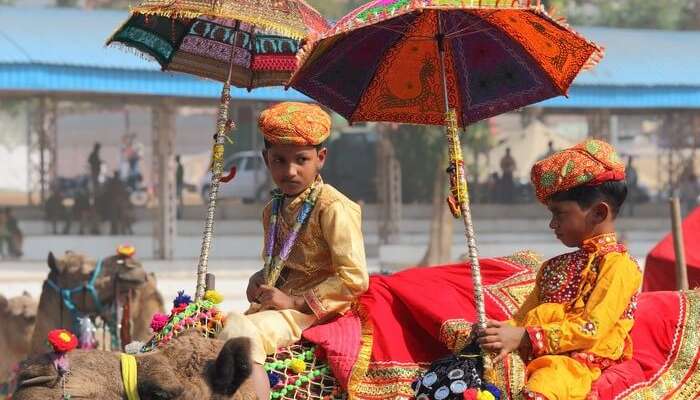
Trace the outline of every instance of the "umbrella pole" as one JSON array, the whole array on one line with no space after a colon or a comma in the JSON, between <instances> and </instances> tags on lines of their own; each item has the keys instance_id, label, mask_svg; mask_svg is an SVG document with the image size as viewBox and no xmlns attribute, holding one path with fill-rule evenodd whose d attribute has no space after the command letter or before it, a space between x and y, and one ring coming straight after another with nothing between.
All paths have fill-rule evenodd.
<instances>
[{"instance_id":1,"label":"umbrella pole","mask_svg":"<svg viewBox=\"0 0 700 400\"><path fill-rule=\"evenodd\" d=\"M448 145L450 164L448 170L450 174L451 193L457 203L459 210L453 214L457 217L461 216L463 220L473 283L478 327L484 330L486 326L486 316L482 282L476 242L470 207L470 202L467 183L464 170L464 164L455 109L450 108L449 102L445 63L445 41L440 14L438 13L438 33L437 38L446 114L445 115L445 128Z\"/></svg>"},{"instance_id":2,"label":"umbrella pole","mask_svg":"<svg viewBox=\"0 0 700 400\"><path fill-rule=\"evenodd\" d=\"M209 199L203 235L203 238L197 271L197 282L196 287L195 300L201 300L204 296L206 288L206 277L208 270L208 264L214 227L214 222L217 199L221 181L221 176L223 172L224 154L224 145L227 131L229 128L228 117L228 113L230 101L231 77L233 65L233 52L232 50L231 63L227 79L222 89L217 121L217 131L214 137L214 143L212 151L211 171L212 175L209 195Z\"/></svg>"}]
</instances>

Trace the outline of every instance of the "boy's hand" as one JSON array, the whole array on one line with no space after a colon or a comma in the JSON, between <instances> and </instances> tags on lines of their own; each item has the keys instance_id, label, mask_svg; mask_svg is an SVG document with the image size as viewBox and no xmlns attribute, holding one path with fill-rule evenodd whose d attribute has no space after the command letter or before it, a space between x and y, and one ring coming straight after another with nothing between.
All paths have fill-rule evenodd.
<instances>
[{"instance_id":1,"label":"boy's hand","mask_svg":"<svg viewBox=\"0 0 700 400\"><path fill-rule=\"evenodd\" d=\"M480 332L478 342L481 346L483 350L490 352L497 353L497 357L493 359L495 363L504 359L510 353L520 348L520 347L527 338L525 329L521 327L513 327L504 322L489 320L486 329Z\"/></svg>"},{"instance_id":2,"label":"boy's hand","mask_svg":"<svg viewBox=\"0 0 700 400\"><path fill-rule=\"evenodd\" d=\"M264 275L262 269L251 276L249 280L249 283L246 290L246 294L247 298L250 303L258 302L259 300L257 298L259 295L258 291L261 285L265 284L265 280Z\"/></svg>"},{"instance_id":3,"label":"boy's hand","mask_svg":"<svg viewBox=\"0 0 700 400\"><path fill-rule=\"evenodd\" d=\"M266 285L261 285L259 288L258 301L261 305L263 310L269 309L276 310L292 309L305 312L304 308L306 308L306 303L303 298L289 295L274 287Z\"/></svg>"}]
</instances>

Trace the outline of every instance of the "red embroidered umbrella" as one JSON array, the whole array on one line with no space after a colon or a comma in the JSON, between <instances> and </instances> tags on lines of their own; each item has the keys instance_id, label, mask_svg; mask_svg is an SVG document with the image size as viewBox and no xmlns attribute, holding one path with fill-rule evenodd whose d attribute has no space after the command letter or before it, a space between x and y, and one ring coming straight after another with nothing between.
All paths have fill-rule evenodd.
<instances>
[{"instance_id":1,"label":"red embroidered umbrella","mask_svg":"<svg viewBox=\"0 0 700 400\"><path fill-rule=\"evenodd\" d=\"M341 114L350 121L387 121L403 123L445 125L450 155L451 206L455 216L463 218L472 271L479 325L486 325L477 251L470 211L458 129L471 123L566 93L572 81L584 67L593 65L602 55L602 50L547 14L539 4L531 5L529 0L373 0L351 12L304 51L301 64L290 82L291 86Z\"/></svg>"},{"instance_id":2,"label":"red embroidered umbrella","mask_svg":"<svg viewBox=\"0 0 700 400\"><path fill-rule=\"evenodd\" d=\"M318 12L301 0L145 0L141 5L132 8L130 18L108 39L107 44L118 44L129 47L158 62L164 70L183 72L225 82L223 86L212 155L212 181L210 187L209 203L197 273L196 300L203 298L213 230L216 201L223 171L224 149L225 138L233 126L228 117L231 85L251 89L263 86L281 85L287 82L296 66L296 54L300 46L300 39L308 35L315 36L331 27Z\"/></svg>"}]
</instances>

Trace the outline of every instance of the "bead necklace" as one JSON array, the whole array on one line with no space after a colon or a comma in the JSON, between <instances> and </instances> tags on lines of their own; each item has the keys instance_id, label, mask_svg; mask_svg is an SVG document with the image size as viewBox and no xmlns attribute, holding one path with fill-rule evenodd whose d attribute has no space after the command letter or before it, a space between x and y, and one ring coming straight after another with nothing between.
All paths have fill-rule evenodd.
<instances>
[{"instance_id":1,"label":"bead necklace","mask_svg":"<svg viewBox=\"0 0 700 400\"><path fill-rule=\"evenodd\" d=\"M280 275L285 263L289 256L300 231L309 219L310 215L314 208L322 186L318 180L310 187L312 188L304 200L298 213L292 230L284 241L281 249L279 255L273 257L278 228L278 222L284 199L284 194L278 189L273 190L272 195L271 215L269 225L266 249L266 258L264 268L264 274L268 285L273 286L275 285Z\"/></svg>"}]
</instances>

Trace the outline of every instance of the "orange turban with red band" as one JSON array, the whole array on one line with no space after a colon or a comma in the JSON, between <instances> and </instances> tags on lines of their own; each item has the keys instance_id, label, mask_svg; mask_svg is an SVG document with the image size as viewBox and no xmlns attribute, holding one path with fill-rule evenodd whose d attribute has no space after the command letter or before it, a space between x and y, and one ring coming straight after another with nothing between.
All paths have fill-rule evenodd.
<instances>
[{"instance_id":1,"label":"orange turban with red band","mask_svg":"<svg viewBox=\"0 0 700 400\"><path fill-rule=\"evenodd\" d=\"M262 112L259 119L259 127L265 139L272 144L287 144L303 146L314 146L320 144L329 137L331 126L331 117L317 105L293 102L285 102L273 106Z\"/></svg>"},{"instance_id":2,"label":"orange turban with red band","mask_svg":"<svg viewBox=\"0 0 700 400\"><path fill-rule=\"evenodd\" d=\"M544 204L551 195L584 185L593 186L609 181L620 181L625 179L625 167L614 148L608 143L598 140L591 139L565 150L556 153L536 163L531 170L531 178L538 200Z\"/></svg>"}]
</instances>

